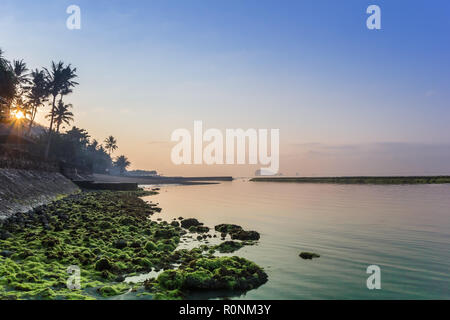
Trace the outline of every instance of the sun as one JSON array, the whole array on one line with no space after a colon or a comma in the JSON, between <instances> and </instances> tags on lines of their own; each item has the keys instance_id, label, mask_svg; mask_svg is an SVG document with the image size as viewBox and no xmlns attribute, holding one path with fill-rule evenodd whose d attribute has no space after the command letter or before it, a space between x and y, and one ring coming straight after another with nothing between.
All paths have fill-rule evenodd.
<instances>
[{"instance_id":1,"label":"sun","mask_svg":"<svg viewBox=\"0 0 450 320\"><path fill-rule=\"evenodd\" d=\"M14 115L16 119L17 119L19 120L24 118L25 116L23 112L21 111L17 111Z\"/></svg>"}]
</instances>

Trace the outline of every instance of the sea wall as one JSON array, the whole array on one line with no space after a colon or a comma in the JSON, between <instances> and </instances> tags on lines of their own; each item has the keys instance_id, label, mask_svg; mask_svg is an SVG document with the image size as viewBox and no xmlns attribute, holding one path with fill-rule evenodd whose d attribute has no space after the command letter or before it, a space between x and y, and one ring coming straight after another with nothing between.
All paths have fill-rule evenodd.
<instances>
[{"instance_id":1,"label":"sea wall","mask_svg":"<svg viewBox=\"0 0 450 320\"><path fill-rule=\"evenodd\" d=\"M68 179L58 172L40 171L34 170L12 169L0 168L0 220L1 220L17 212L26 212L40 205L45 204L59 197L80 191L78 187Z\"/></svg>"}]
</instances>

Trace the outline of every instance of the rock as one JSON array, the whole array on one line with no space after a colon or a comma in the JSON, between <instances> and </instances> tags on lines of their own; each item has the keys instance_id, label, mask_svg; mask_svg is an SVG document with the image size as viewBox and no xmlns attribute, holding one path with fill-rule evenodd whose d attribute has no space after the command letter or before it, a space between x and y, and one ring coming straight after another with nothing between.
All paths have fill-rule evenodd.
<instances>
[{"instance_id":1,"label":"rock","mask_svg":"<svg viewBox=\"0 0 450 320\"><path fill-rule=\"evenodd\" d=\"M113 266L109 260L105 258L101 258L101 259L97 261L95 265L95 269L98 271L111 270Z\"/></svg>"},{"instance_id":2,"label":"rock","mask_svg":"<svg viewBox=\"0 0 450 320\"><path fill-rule=\"evenodd\" d=\"M215 249L219 250L219 252L224 253L230 253L235 251L243 247L243 244L239 242L233 241L226 241L215 247Z\"/></svg>"},{"instance_id":3,"label":"rock","mask_svg":"<svg viewBox=\"0 0 450 320\"><path fill-rule=\"evenodd\" d=\"M260 239L260 235L258 232L254 231L248 231L243 230L232 233L231 234L231 238L234 240L258 240Z\"/></svg>"},{"instance_id":4,"label":"rock","mask_svg":"<svg viewBox=\"0 0 450 320\"><path fill-rule=\"evenodd\" d=\"M11 237L12 237L12 234L9 232L5 230L4 231L0 231L0 240L6 240Z\"/></svg>"},{"instance_id":5,"label":"rock","mask_svg":"<svg viewBox=\"0 0 450 320\"><path fill-rule=\"evenodd\" d=\"M126 247L128 246L126 245L128 245L126 240L120 239L116 241L113 244L114 247L118 249L122 249Z\"/></svg>"},{"instance_id":6,"label":"rock","mask_svg":"<svg viewBox=\"0 0 450 320\"><path fill-rule=\"evenodd\" d=\"M192 226L196 226L203 225L197 219L193 218L189 218L181 221L181 227L188 229Z\"/></svg>"},{"instance_id":7,"label":"rock","mask_svg":"<svg viewBox=\"0 0 450 320\"><path fill-rule=\"evenodd\" d=\"M196 229L197 232L200 233L204 233L209 232L210 228L209 230L209 227L205 226L197 226Z\"/></svg>"},{"instance_id":8,"label":"rock","mask_svg":"<svg viewBox=\"0 0 450 320\"><path fill-rule=\"evenodd\" d=\"M193 260L189 263L187 269L169 270L165 271L159 275L156 281L159 286L167 290L183 289L192 290L228 290L237 291L254 289L267 282L268 277L264 270L255 264L243 258L235 257L216 257L212 258L201 258Z\"/></svg>"},{"instance_id":9,"label":"rock","mask_svg":"<svg viewBox=\"0 0 450 320\"><path fill-rule=\"evenodd\" d=\"M161 228L163 229L159 229L155 230L154 234L153 234L155 238L160 239L169 239L173 237L178 235L178 234L175 230L168 228Z\"/></svg>"},{"instance_id":10,"label":"rock","mask_svg":"<svg viewBox=\"0 0 450 320\"><path fill-rule=\"evenodd\" d=\"M308 252L302 252L298 255L303 259L308 259L319 258L320 256L319 254Z\"/></svg>"},{"instance_id":11,"label":"rock","mask_svg":"<svg viewBox=\"0 0 450 320\"><path fill-rule=\"evenodd\" d=\"M148 252L156 251L157 249L157 247L155 243L151 241L148 241L145 245L145 250Z\"/></svg>"},{"instance_id":12,"label":"rock","mask_svg":"<svg viewBox=\"0 0 450 320\"><path fill-rule=\"evenodd\" d=\"M120 275L114 280L117 282L123 282L125 279L126 278L122 275Z\"/></svg>"},{"instance_id":13,"label":"rock","mask_svg":"<svg viewBox=\"0 0 450 320\"><path fill-rule=\"evenodd\" d=\"M141 243L137 241L135 241L131 243L130 246L130 247L135 248L139 248L141 247Z\"/></svg>"},{"instance_id":14,"label":"rock","mask_svg":"<svg viewBox=\"0 0 450 320\"><path fill-rule=\"evenodd\" d=\"M215 226L215 230L222 233L233 233L242 230L242 227L238 225L230 224L221 224Z\"/></svg>"},{"instance_id":15,"label":"rock","mask_svg":"<svg viewBox=\"0 0 450 320\"><path fill-rule=\"evenodd\" d=\"M175 227L179 227L180 225L180 223L179 222L174 220L174 221L171 222L170 225Z\"/></svg>"},{"instance_id":16,"label":"rock","mask_svg":"<svg viewBox=\"0 0 450 320\"><path fill-rule=\"evenodd\" d=\"M8 250L4 250L0 252L0 255L6 258L7 258L13 255L15 253L12 251Z\"/></svg>"},{"instance_id":17,"label":"rock","mask_svg":"<svg viewBox=\"0 0 450 320\"><path fill-rule=\"evenodd\" d=\"M193 232L200 233L205 233L210 231L209 227L200 225L198 226L193 226L189 227L189 232L195 233Z\"/></svg>"}]
</instances>

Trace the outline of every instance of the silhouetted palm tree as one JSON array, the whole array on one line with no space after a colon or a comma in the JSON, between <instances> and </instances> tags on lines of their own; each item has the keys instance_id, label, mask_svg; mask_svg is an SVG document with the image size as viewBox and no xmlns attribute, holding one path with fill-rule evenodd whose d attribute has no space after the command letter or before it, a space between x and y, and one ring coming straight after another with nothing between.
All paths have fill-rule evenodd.
<instances>
[{"instance_id":1,"label":"silhouetted palm tree","mask_svg":"<svg viewBox=\"0 0 450 320\"><path fill-rule=\"evenodd\" d=\"M131 163L126 156L122 155L117 157L114 163L114 165L120 169L120 173L122 174L127 170L125 169L131 165Z\"/></svg>"},{"instance_id":2,"label":"silhouetted palm tree","mask_svg":"<svg viewBox=\"0 0 450 320\"><path fill-rule=\"evenodd\" d=\"M45 75L43 71L37 69L31 72L31 76L32 78L30 87L28 87L29 91L27 95L28 103L28 112L30 116L29 132L30 132L37 112L37 109L43 105L47 100L48 94L46 86Z\"/></svg>"},{"instance_id":3,"label":"silhouetted palm tree","mask_svg":"<svg viewBox=\"0 0 450 320\"><path fill-rule=\"evenodd\" d=\"M97 151L101 145L99 147L99 144L97 140L95 139L94 138L88 147L91 151Z\"/></svg>"},{"instance_id":4,"label":"silhouetted palm tree","mask_svg":"<svg viewBox=\"0 0 450 320\"><path fill-rule=\"evenodd\" d=\"M57 63L52 62L51 70L44 69L46 76L47 88L48 92L52 97L52 106L51 113L49 131L49 135L45 155L46 159L48 157L51 141L54 119L56 104L56 99L59 94L62 101L63 96L68 94L72 92L73 87L78 84L73 79L77 77L76 73L76 68L72 69L70 64L64 68L64 63L61 61Z\"/></svg>"},{"instance_id":5,"label":"silhouetted palm tree","mask_svg":"<svg viewBox=\"0 0 450 320\"><path fill-rule=\"evenodd\" d=\"M60 128L61 124L65 123L65 124L69 125L73 120L73 113L68 110L73 107L72 104L69 104L65 105L62 100L59 100L59 102L54 111L54 120L56 124L57 128L56 127L56 132L59 133ZM47 118L51 118L52 114L50 113L45 117Z\"/></svg>"},{"instance_id":6,"label":"silhouetted palm tree","mask_svg":"<svg viewBox=\"0 0 450 320\"><path fill-rule=\"evenodd\" d=\"M109 154L111 157L111 153L118 148L116 139L112 136L107 137L104 142L105 143L105 147L109 152Z\"/></svg>"},{"instance_id":7,"label":"silhouetted palm tree","mask_svg":"<svg viewBox=\"0 0 450 320\"><path fill-rule=\"evenodd\" d=\"M26 85L30 83L28 71L29 71L27 67L25 62L22 60L13 60L13 70L16 77L17 85L21 86L21 90ZM17 93L20 95L22 92Z\"/></svg>"},{"instance_id":8,"label":"silhouetted palm tree","mask_svg":"<svg viewBox=\"0 0 450 320\"><path fill-rule=\"evenodd\" d=\"M12 67L8 60L3 57L3 52L0 48L0 118L8 118L10 115L10 108L13 101L16 96L16 77Z\"/></svg>"}]
</instances>

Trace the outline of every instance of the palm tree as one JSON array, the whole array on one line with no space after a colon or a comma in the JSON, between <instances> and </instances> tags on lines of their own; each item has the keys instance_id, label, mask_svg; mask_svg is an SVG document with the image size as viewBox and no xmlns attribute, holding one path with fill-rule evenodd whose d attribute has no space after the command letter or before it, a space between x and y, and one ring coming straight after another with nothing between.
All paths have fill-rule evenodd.
<instances>
[{"instance_id":1,"label":"palm tree","mask_svg":"<svg viewBox=\"0 0 450 320\"><path fill-rule=\"evenodd\" d=\"M58 63L52 62L51 70L44 68L46 79L48 94L52 96L52 105L49 130L49 135L47 145L45 152L45 156L47 159L50 147L55 113L56 103L56 99L59 94L62 101L63 96L68 94L72 92L73 87L79 83L72 80L77 77L76 73L76 68L72 69L70 64L64 68L64 62L60 61Z\"/></svg>"},{"instance_id":2,"label":"palm tree","mask_svg":"<svg viewBox=\"0 0 450 320\"><path fill-rule=\"evenodd\" d=\"M11 65L8 60L3 57L3 52L0 48L0 111L0 118L9 118L10 114L10 108L13 101L16 96L16 77L13 69Z\"/></svg>"},{"instance_id":3,"label":"palm tree","mask_svg":"<svg viewBox=\"0 0 450 320\"><path fill-rule=\"evenodd\" d=\"M104 142L105 143L105 147L109 152L109 154L111 157L111 153L118 148L116 139L112 136L107 137Z\"/></svg>"},{"instance_id":4,"label":"palm tree","mask_svg":"<svg viewBox=\"0 0 450 320\"><path fill-rule=\"evenodd\" d=\"M22 60L13 60L13 70L16 77L16 81L18 86L19 86L18 95L22 95L24 88L24 86L30 83L28 71L29 71L27 67L25 62Z\"/></svg>"},{"instance_id":5,"label":"palm tree","mask_svg":"<svg viewBox=\"0 0 450 320\"><path fill-rule=\"evenodd\" d=\"M130 166L131 164L131 163L128 159L128 158L123 155L117 157L114 163L114 165L120 169L121 176L126 170L126 168Z\"/></svg>"},{"instance_id":6,"label":"palm tree","mask_svg":"<svg viewBox=\"0 0 450 320\"><path fill-rule=\"evenodd\" d=\"M94 138L88 147L90 150L94 152L98 150L101 145L99 145L98 141L95 139Z\"/></svg>"},{"instance_id":7,"label":"palm tree","mask_svg":"<svg viewBox=\"0 0 450 320\"><path fill-rule=\"evenodd\" d=\"M37 69L31 72L31 76L32 78L30 87L28 87L29 91L27 95L28 103L28 112L30 115L29 133L30 133L35 117L37 113L37 109L43 105L47 100L48 94L46 86L45 75L43 71Z\"/></svg>"},{"instance_id":8,"label":"palm tree","mask_svg":"<svg viewBox=\"0 0 450 320\"><path fill-rule=\"evenodd\" d=\"M65 105L62 100L59 100L59 102L54 111L54 120L56 124L57 128L56 127L56 132L59 133L60 128L61 124L65 123L65 124L69 125L73 120L73 113L68 110L73 107L72 104L69 104ZM47 118L51 118L52 114L50 113L45 117Z\"/></svg>"}]
</instances>

